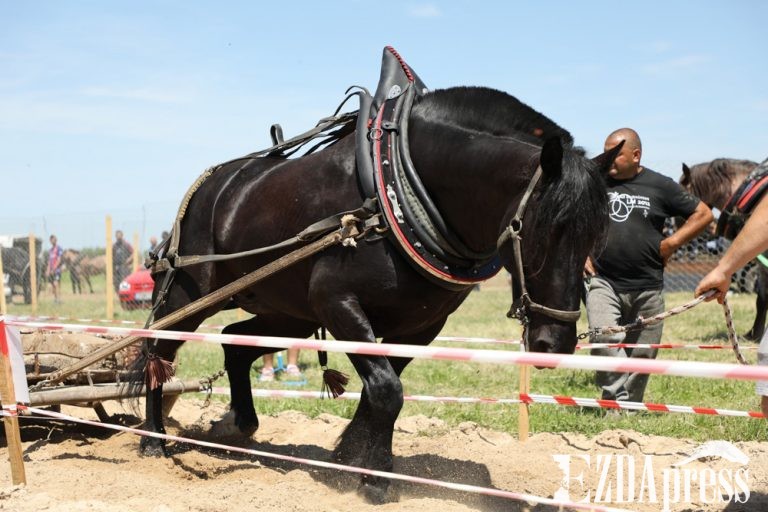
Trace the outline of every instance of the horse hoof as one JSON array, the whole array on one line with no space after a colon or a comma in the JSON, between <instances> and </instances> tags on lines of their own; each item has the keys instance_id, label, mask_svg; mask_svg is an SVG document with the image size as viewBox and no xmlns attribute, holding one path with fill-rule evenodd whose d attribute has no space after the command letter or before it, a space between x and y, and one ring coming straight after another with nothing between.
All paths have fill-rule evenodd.
<instances>
[{"instance_id":1,"label":"horse hoof","mask_svg":"<svg viewBox=\"0 0 768 512\"><path fill-rule=\"evenodd\" d=\"M140 443L139 454L146 457L167 457L168 453L165 446L165 443L160 440L148 438L142 438Z\"/></svg>"},{"instance_id":2,"label":"horse hoof","mask_svg":"<svg viewBox=\"0 0 768 512\"><path fill-rule=\"evenodd\" d=\"M250 437L255 433L258 428L258 422L244 425L238 425L234 411L230 410L218 420L211 422L211 433L218 437Z\"/></svg>"},{"instance_id":3,"label":"horse hoof","mask_svg":"<svg viewBox=\"0 0 768 512\"><path fill-rule=\"evenodd\" d=\"M389 482L386 480L380 480L375 484L364 480L358 488L357 493L367 502L374 505L380 505L391 502L397 501L397 497L393 493L389 491Z\"/></svg>"}]
</instances>

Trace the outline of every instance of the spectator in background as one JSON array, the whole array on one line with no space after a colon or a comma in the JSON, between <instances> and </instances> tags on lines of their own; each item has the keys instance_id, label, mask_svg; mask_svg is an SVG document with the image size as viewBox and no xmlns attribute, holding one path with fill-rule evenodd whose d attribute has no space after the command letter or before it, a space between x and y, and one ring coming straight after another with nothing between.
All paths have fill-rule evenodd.
<instances>
[{"instance_id":1,"label":"spectator in background","mask_svg":"<svg viewBox=\"0 0 768 512\"><path fill-rule=\"evenodd\" d=\"M116 240L112 246L113 268L113 285L116 293L119 289L120 282L126 278L131 273L133 250L132 246L125 241L121 230L117 230L115 234Z\"/></svg>"},{"instance_id":2,"label":"spectator in background","mask_svg":"<svg viewBox=\"0 0 768 512\"><path fill-rule=\"evenodd\" d=\"M589 257L585 265L586 309L590 328L627 325L640 317L647 318L664 312L663 281L663 270L669 258L681 247L700 233L713 219L710 209L697 198L689 194L673 180L640 165L642 146L638 134L630 128L622 128L610 134L604 142L605 151L625 142L608 173L607 184L610 219L606 243L602 253ZM596 375L596 383L602 390L602 399L642 402L649 375L639 373L622 373L598 371ZM603 343L658 344L661 338L663 324L659 323L640 330L631 330L624 335L592 336L591 342ZM596 355L638 358L655 358L658 350L647 348L596 348L591 351ZM663 231L665 218L681 216L687 220L675 232L664 238Z\"/></svg>"},{"instance_id":3,"label":"spectator in background","mask_svg":"<svg viewBox=\"0 0 768 512\"><path fill-rule=\"evenodd\" d=\"M146 257L151 257L151 254L154 254L157 248L158 244L158 242L157 237L153 236L151 236L149 240L149 245L150 243L147 253Z\"/></svg>"},{"instance_id":4,"label":"spectator in background","mask_svg":"<svg viewBox=\"0 0 768 512\"><path fill-rule=\"evenodd\" d=\"M54 297L54 303L60 303L60 288L62 259L63 251L57 242L57 238L55 235L51 235L49 239L51 246L48 253L48 261L45 274L48 281L51 283Z\"/></svg>"},{"instance_id":5,"label":"spectator in background","mask_svg":"<svg viewBox=\"0 0 768 512\"><path fill-rule=\"evenodd\" d=\"M303 375L298 367L298 359L299 349L287 349L287 355L288 363L285 369L284 375L287 380L294 380L299 381L303 379ZM274 354L266 354L262 357L263 361L263 365L259 380L261 382L269 382L273 381L275 376L274 361Z\"/></svg>"}]
</instances>

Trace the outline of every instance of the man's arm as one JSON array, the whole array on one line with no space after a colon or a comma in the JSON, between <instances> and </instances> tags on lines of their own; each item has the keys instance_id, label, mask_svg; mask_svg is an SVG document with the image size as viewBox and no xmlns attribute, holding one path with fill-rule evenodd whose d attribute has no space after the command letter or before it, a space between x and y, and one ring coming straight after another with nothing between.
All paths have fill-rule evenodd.
<instances>
[{"instance_id":1,"label":"man's arm","mask_svg":"<svg viewBox=\"0 0 768 512\"><path fill-rule=\"evenodd\" d=\"M712 289L716 289L715 297L721 304L730 284L732 274L763 251L768 250L768 196L764 196L759 203L743 228L714 269L702 279L695 291L696 296L706 292Z\"/></svg>"},{"instance_id":2,"label":"man's arm","mask_svg":"<svg viewBox=\"0 0 768 512\"><path fill-rule=\"evenodd\" d=\"M706 228L714 219L711 209L704 203L700 201L695 210L687 219L685 223L671 235L663 240L660 245L660 252L665 265L670 257L675 251L694 238Z\"/></svg>"}]
</instances>

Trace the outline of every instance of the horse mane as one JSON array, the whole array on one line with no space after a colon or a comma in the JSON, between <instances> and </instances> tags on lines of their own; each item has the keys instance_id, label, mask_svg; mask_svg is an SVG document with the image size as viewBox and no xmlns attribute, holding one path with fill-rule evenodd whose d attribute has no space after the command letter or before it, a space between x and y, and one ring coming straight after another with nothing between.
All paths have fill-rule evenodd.
<instances>
[{"instance_id":1,"label":"horse mane","mask_svg":"<svg viewBox=\"0 0 768 512\"><path fill-rule=\"evenodd\" d=\"M719 158L708 162L697 164L690 167L689 179L685 174L681 179L680 183L707 204L721 209L725 204L714 204L726 202L730 196L734 180L742 181L758 164L754 161L725 158Z\"/></svg>"},{"instance_id":2,"label":"horse mane","mask_svg":"<svg viewBox=\"0 0 768 512\"><path fill-rule=\"evenodd\" d=\"M573 138L569 132L544 115L507 93L485 87L456 87L429 92L414 104L411 116L454 126L502 138L508 137L541 148L546 140L558 136L563 146L562 174L556 179L544 178L544 185L536 196L536 204L533 224L535 232L543 234L535 240L545 240L550 233L569 238L579 252L588 253L595 246L585 247L589 240L596 240L596 244L602 244L607 231L608 221L607 195L604 178L585 156L583 148L573 146ZM545 245L537 242L533 250L537 259L543 263L547 255Z\"/></svg>"},{"instance_id":3,"label":"horse mane","mask_svg":"<svg viewBox=\"0 0 768 512\"><path fill-rule=\"evenodd\" d=\"M539 112L507 93L490 88L461 86L447 89L433 90L415 101L411 115L424 118L434 122L457 125L467 129L496 136L514 136L540 147L544 141L554 136L558 136L564 146L573 146L573 138L570 133Z\"/></svg>"},{"instance_id":4,"label":"horse mane","mask_svg":"<svg viewBox=\"0 0 768 512\"><path fill-rule=\"evenodd\" d=\"M556 179L545 178L545 184L536 203L534 225L534 232L542 235L534 238L542 242L537 244L537 259L544 260L547 256L547 239L552 236L568 238L578 253L591 254L595 248L601 248L604 244L607 232L609 215L605 178L592 162L583 156L580 148L564 148L562 174ZM594 241L588 246L590 240Z\"/></svg>"}]
</instances>

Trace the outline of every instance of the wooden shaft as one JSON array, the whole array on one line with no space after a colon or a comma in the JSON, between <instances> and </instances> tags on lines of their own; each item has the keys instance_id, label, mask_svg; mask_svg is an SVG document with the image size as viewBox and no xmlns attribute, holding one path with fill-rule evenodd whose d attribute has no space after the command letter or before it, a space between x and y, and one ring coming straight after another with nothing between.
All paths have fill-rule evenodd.
<instances>
[{"instance_id":1,"label":"wooden shaft","mask_svg":"<svg viewBox=\"0 0 768 512\"><path fill-rule=\"evenodd\" d=\"M103 385L67 387L47 389L30 393L30 405L37 407L65 404L76 404L94 402L99 402L107 400L116 400L130 398L125 389L123 384L101 384ZM189 392L199 392L204 391L204 387L200 384L199 380L188 380L184 381L171 381L163 384L163 395L174 395ZM145 389L141 388L143 394Z\"/></svg>"},{"instance_id":2,"label":"wooden shaft","mask_svg":"<svg viewBox=\"0 0 768 512\"><path fill-rule=\"evenodd\" d=\"M14 485L26 484L26 479L23 458L23 453L17 416L4 416L3 421L8 448L9 458L11 467L12 481ZM5 324L0 318L0 402L5 405L15 404L15 391L13 381L8 342L5 330Z\"/></svg>"},{"instance_id":3,"label":"wooden shaft","mask_svg":"<svg viewBox=\"0 0 768 512\"><path fill-rule=\"evenodd\" d=\"M231 297L270 275L331 246L340 243L344 236L341 231L336 231L308 245L295 250L276 260L271 262L248 274L152 323L148 328L154 330L160 330L173 325L179 321ZM35 386L58 383L68 376L142 339L140 336L129 336L125 338L98 350L68 367L51 373L49 377Z\"/></svg>"}]
</instances>

